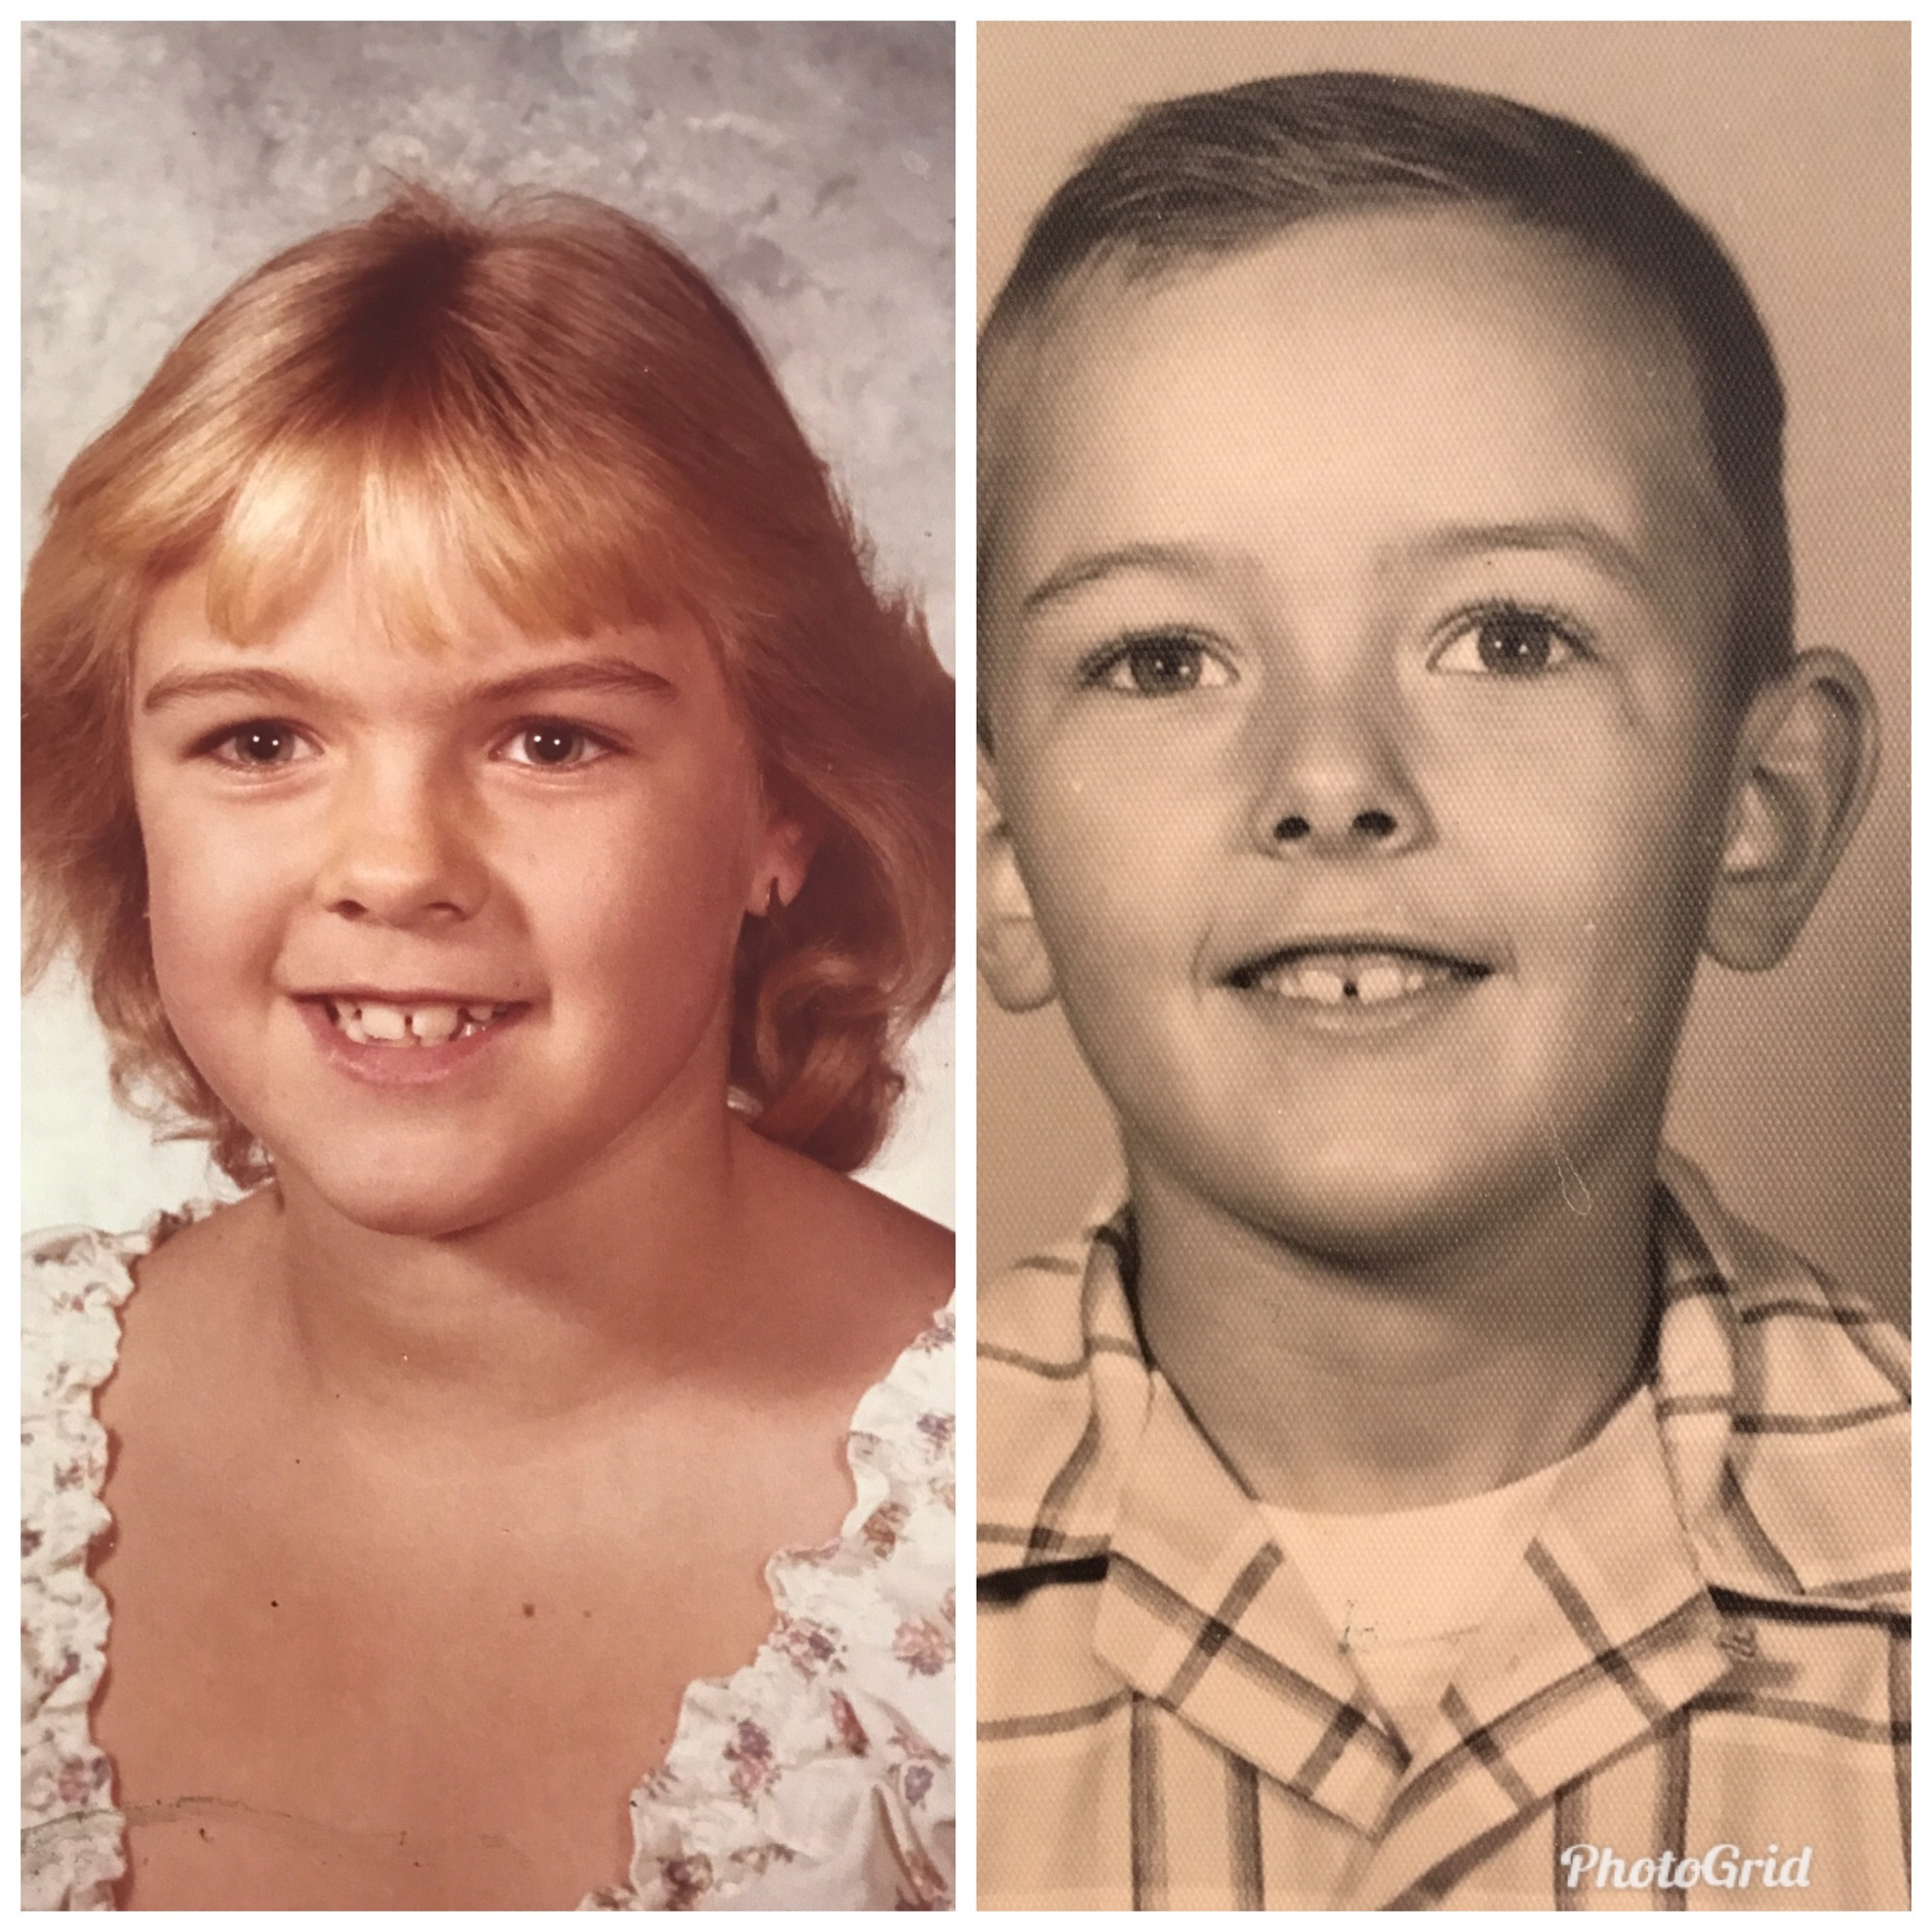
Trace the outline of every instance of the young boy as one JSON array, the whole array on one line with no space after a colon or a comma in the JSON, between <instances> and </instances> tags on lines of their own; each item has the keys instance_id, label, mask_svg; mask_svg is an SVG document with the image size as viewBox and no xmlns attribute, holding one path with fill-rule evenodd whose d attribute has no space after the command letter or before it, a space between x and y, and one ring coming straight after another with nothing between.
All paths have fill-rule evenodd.
<instances>
[{"instance_id":1,"label":"young boy","mask_svg":"<svg viewBox=\"0 0 1932 1932\"><path fill-rule=\"evenodd\" d=\"M1660 1149L1670 1065L1698 954L1762 970L1790 948L1858 821L1877 755L1867 686L1842 656L1793 652L1777 369L1749 298L1714 240L1623 153L1580 128L1496 99L1366 74L1273 78L1149 109L1098 152L1044 211L981 343L981 965L1009 1009L1057 997L1120 1122L1128 1181L1080 1240L1022 1264L981 1299L979 1898L985 1907L1894 1907L1906 1903L1906 1387L1900 1338L1793 1257L1725 1214L1696 1172Z\"/></svg>"}]
</instances>

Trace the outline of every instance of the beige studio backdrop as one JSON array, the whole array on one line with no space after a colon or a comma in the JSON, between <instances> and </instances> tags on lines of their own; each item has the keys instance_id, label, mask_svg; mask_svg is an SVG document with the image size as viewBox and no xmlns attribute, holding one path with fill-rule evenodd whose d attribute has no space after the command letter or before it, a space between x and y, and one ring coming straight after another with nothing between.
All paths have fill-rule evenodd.
<instances>
[{"instance_id":1,"label":"beige studio backdrop","mask_svg":"<svg viewBox=\"0 0 1932 1932\"><path fill-rule=\"evenodd\" d=\"M1079 157L1139 103L1274 72L1330 68L1385 70L1482 88L1581 120L1625 144L1716 231L1750 284L1777 351L1788 395L1787 463L1801 645L1837 646L1860 662L1877 692L1883 749L1878 785L1862 827L1794 954L1768 976L1703 968L1679 1059L1668 1134L1736 1208L1902 1320L1907 1303L1909 1182L1908 519L1908 29L1902 25L982 24L979 30L979 314L983 318L1039 207ZM1107 1114L1055 1009L1011 1018L981 992L979 1000L980 1272L989 1278L1030 1248L1071 1232L1116 1157Z\"/></svg>"}]
</instances>

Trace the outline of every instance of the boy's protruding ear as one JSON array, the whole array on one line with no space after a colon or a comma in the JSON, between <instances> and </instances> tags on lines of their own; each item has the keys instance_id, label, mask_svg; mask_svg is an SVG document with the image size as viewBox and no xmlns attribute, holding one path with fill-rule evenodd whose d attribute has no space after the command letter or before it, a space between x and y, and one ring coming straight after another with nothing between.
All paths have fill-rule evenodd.
<instances>
[{"instance_id":1,"label":"boy's protruding ear","mask_svg":"<svg viewBox=\"0 0 1932 1932\"><path fill-rule=\"evenodd\" d=\"M1839 652L1806 651L1753 698L1741 728L1721 859L1707 923L1706 949L1719 962L1739 970L1761 970L1776 964L1795 942L1864 810L1876 774L1878 750L1875 701L1861 670Z\"/></svg>"},{"instance_id":2,"label":"boy's protruding ear","mask_svg":"<svg viewBox=\"0 0 1932 1932\"><path fill-rule=\"evenodd\" d=\"M1029 1010L1049 1002L1056 992L1051 963L1038 932L1029 895L1018 867L1010 832L999 804L997 775L983 749L980 753L978 796L979 890L978 952L987 985L1002 1008L1014 1012Z\"/></svg>"}]
</instances>

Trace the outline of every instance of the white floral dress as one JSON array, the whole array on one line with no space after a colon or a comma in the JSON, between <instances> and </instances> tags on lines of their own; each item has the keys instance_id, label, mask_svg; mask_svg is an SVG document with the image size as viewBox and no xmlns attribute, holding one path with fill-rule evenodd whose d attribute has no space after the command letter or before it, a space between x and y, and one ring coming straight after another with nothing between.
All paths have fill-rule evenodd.
<instances>
[{"instance_id":1,"label":"white floral dress","mask_svg":"<svg viewBox=\"0 0 1932 1932\"><path fill-rule=\"evenodd\" d=\"M627 1875L582 1901L581 1910L951 1907L953 1860L952 1672L954 1651L953 1325L949 1306L859 1403L847 1442L858 1499L838 1538L818 1548L782 1550L766 1566L776 1623L753 1662L730 1677L690 1685L666 1762L631 1795L635 1851ZM110 1523L102 1498L109 1448L94 1397L115 1367L131 1265L199 1210L158 1218L137 1237L67 1228L30 1237L23 1275L22 1553L23 1723L22 1904L29 1909L111 1909L126 1857L112 1764L92 1739L88 1711L105 1667L109 1608L88 1573L89 1548Z\"/></svg>"}]
</instances>

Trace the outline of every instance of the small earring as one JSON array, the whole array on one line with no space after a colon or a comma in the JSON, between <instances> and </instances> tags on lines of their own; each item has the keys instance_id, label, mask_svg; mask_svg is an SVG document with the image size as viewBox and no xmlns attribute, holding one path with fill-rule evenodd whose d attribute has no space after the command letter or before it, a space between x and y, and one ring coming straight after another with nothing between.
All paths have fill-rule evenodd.
<instances>
[{"instance_id":1,"label":"small earring","mask_svg":"<svg viewBox=\"0 0 1932 1932\"><path fill-rule=\"evenodd\" d=\"M775 917L785 902L781 896L778 878L775 874L769 882L768 889L767 903L764 916L768 919Z\"/></svg>"}]
</instances>

